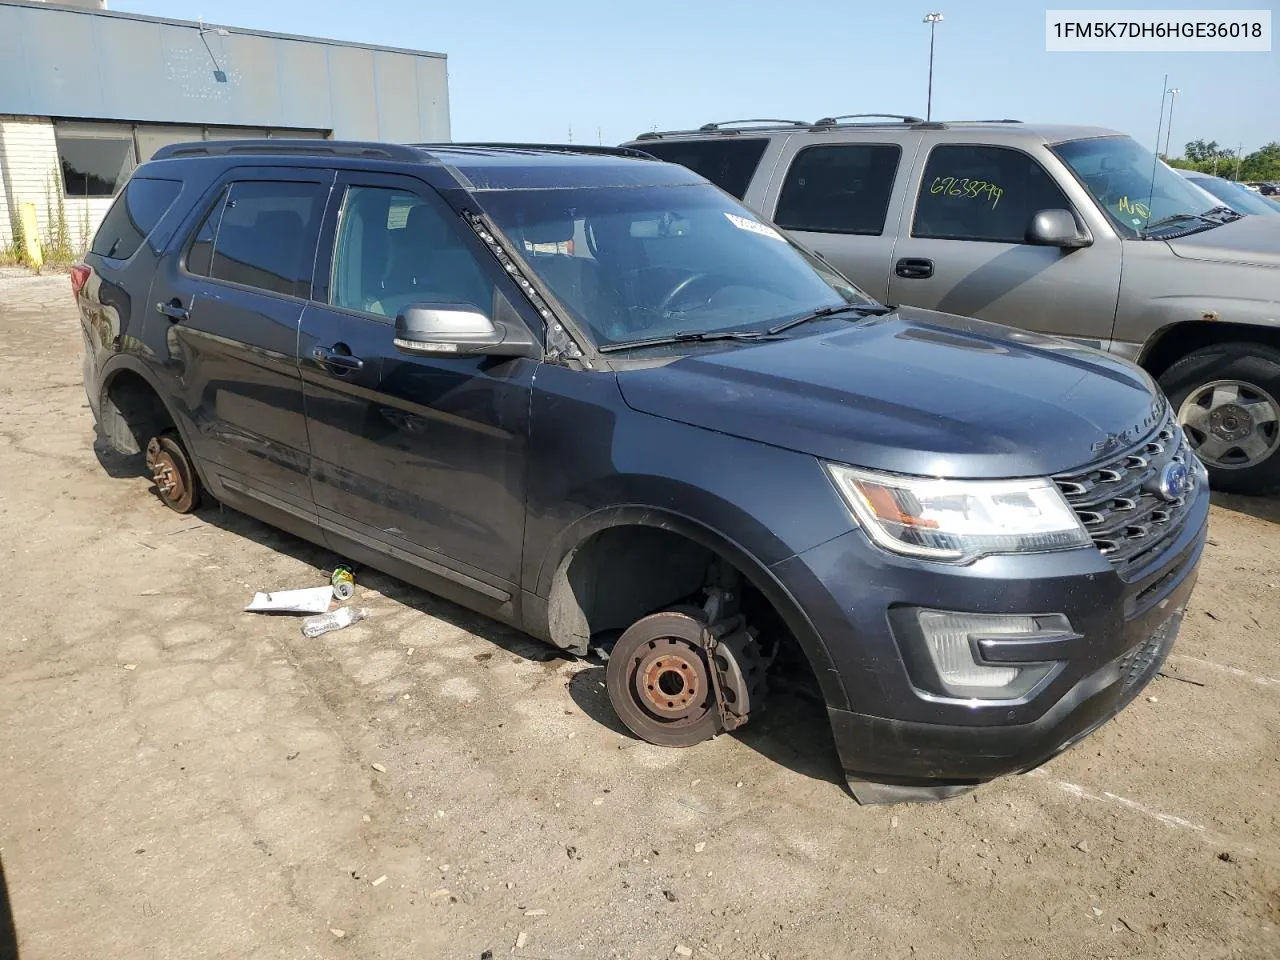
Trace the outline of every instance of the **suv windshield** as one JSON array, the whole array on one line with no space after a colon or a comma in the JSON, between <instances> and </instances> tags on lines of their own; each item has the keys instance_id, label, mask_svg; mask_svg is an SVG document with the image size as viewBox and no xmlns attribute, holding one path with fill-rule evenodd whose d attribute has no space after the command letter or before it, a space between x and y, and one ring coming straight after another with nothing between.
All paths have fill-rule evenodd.
<instances>
[{"instance_id":1,"label":"suv windshield","mask_svg":"<svg viewBox=\"0 0 1280 960\"><path fill-rule=\"evenodd\" d=\"M1205 190L1238 212L1246 214L1253 214L1269 216L1280 216L1280 204L1271 201L1237 183L1217 177L1188 174L1183 176L1188 181Z\"/></svg>"},{"instance_id":2,"label":"suv windshield","mask_svg":"<svg viewBox=\"0 0 1280 960\"><path fill-rule=\"evenodd\" d=\"M760 330L823 308L876 304L852 284L717 189L704 183L684 186L663 186L484 191L477 195L489 215L556 298L601 346L694 332Z\"/></svg>"},{"instance_id":3,"label":"suv windshield","mask_svg":"<svg viewBox=\"0 0 1280 960\"><path fill-rule=\"evenodd\" d=\"M1105 137L1059 143L1051 148L1073 171L1098 203L1108 214L1124 236L1132 238L1148 237L1149 225L1163 234L1166 220L1168 228L1184 230L1195 225L1196 219L1215 211L1218 205L1164 164L1157 161L1152 153L1129 137ZM1199 229L1215 227L1217 222L1200 222Z\"/></svg>"}]
</instances>

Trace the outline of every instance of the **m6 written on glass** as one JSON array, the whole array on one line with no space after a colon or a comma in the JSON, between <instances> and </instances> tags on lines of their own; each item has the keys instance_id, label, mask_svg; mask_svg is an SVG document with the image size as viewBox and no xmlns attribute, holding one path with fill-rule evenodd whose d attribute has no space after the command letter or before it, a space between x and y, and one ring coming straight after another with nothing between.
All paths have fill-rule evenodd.
<instances>
[{"instance_id":1,"label":"m6 written on glass","mask_svg":"<svg viewBox=\"0 0 1280 960\"><path fill-rule=\"evenodd\" d=\"M1117 204L1117 208L1121 213L1130 214L1135 214L1142 218L1148 218L1150 215L1150 210L1147 204L1137 201L1132 201L1127 195L1120 198Z\"/></svg>"},{"instance_id":2,"label":"m6 written on glass","mask_svg":"<svg viewBox=\"0 0 1280 960\"><path fill-rule=\"evenodd\" d=\"M992 209L995 209L1003 195L1003 189L995 184L982 180L949 176L950 177L935 177L930 188L931 195L944 193L949 196L962 197L974 199L990 200Z\"/></svg>"}]
</instances>

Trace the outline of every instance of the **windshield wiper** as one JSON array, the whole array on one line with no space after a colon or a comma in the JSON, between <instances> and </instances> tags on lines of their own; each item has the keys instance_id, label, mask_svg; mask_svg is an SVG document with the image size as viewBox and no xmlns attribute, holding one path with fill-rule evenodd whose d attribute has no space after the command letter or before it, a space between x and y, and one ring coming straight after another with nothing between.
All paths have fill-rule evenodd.
<instances>
[{"instance_id":1,"label":"windshield wiper","mask_svg":"<svg viewBox=\"0 0 1280 960\"><path fill-rule=\"evenodd\" d=\"M1205 212L1205 216L1218 216L1222 218L1221 222L1230 222L1242 218L1244 214L1227 205L1220 205Z\"/></svg>"},{"instance_id":2,"label":"windshield wiper","mask_svg":"<svg viewBox=\"0 0 1280 960\"><path fill-rule=\"evenodd\" d=\"M686 331L665 336L614 343L600 346L597 351L604 353L646 347L690 342L736 341L751 342L779 339L772 331Z\"/></svg>"},{"instance_id":3,"label":"windshield wiper","mask_svg":"<svg viewBox=\"0 0 1280 960\"><path fill-rule=\"evenodd\" d=\"M1220 226L1224 221L1211 218L1205 215L1190 213L1175 213L1146 224L1143 231L1144 235L1150 235L1151 231L1183 220L1197 220L1212 226Z\"/></svg>"},{"instance_id":4,"label":"windshield wiper","mask_svg":"<svg viewBox=\"0 0 1280 960\"><path fill-rule=\"evenodd\" d=\"M893 308L878 304L846 304L843 305L824 307L788 320L769 328L766 332L771 335L775 335L801 324L846 312L856 312L863 316L880 316L891 312Z\"/></svg>"}]
</instances>

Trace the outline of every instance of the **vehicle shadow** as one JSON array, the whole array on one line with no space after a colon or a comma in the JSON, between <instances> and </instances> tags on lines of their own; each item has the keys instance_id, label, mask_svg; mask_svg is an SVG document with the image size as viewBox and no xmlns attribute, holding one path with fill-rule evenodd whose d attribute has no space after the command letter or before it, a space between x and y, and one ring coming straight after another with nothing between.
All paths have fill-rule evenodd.
<instances>
[{"instance_id":1,"label":"vehicle shadow","mask_svg":"<svg viewBox=\"0 0 1280 960\"><path fill-rule=\"evenodd\" d=\"M845 779L824 707L806 693L787 688L771 690L765 711L753 714L749 722L731 735L769 760L804 776L844 786ZM642 742L622 724L609 701L605 686L605 667L594 665L576 673L568 685L568 691L575 704L588 716L617 735L633 743Z\"/></svg>"},{"instance_id":2,"label":"vehicle shadow","mask_svg":"<svg viewBox=\"0 0 1280 960\"><path fill-rule=\"evenodd\" d=\"M111 449L100 428L95 428L92 446L94 454L104 472L113 479L127 479L141 477L149 477L143 454L121 454Z\"/></svg>"},{"instance_id":3,"label":"vehicle shadow","mask_svg":"<svg viewBox=\"0 0 1280 960\"><path fill-rule=\"evenodd\" d=\"M1280 496L1249 496L1213 491L1211 495L1211 503L1217 507L1248 515L1268 522L1280 524Z\"/></svg>"},{"instance_id":4,"label":"vehicle shadow","mask_svg":"<svg viewBox=\"0 0 1280 960\"><path fill-rule=\"evenodd\" d=\"M0 860L0 960L18 960L19 955L16 931L2 858Z\"/></svg>"},{"instance_id":5,"label":"vehicle shadow","mask_svg":"<svg viewBox=\"0 0 1280 960\"><path fill-rule=\"evenodd\" d=\"M559 658L572 659L569 655L504 624L420 589L369 567L357 566L355 575L357 588L354 604L358 606L361 590L372 590L391 600L483 638L509 653L529 661L545 662ZM282 584L266 583L253 585L253 590L289 589L324 585L333 565L344 559L331 549L311 542L257 520L233 508L215 502L200 508L194 515L201 521L279 552L315 569L315 576L308 582Z\"/></svg>"},{"instance_id":6,"label":"vehicle shadow","mask_svg":"<svg viewBox=\"0 0 1280 960\"><path fill-rule=\"evenodd\" d=\"M843 785L844 779L824 706L802 683L772 689L767 707L732 735L767 758L805 776ZM356 573L358 599L360 588L371 589L387 598L484 639L508 653L534 663L576 659L572 654L559 650L509 626L368 567L358 567ZM292 557L317 571L311 583L269 584L254 585L254 589L267 590L322 585L333 564L343 559L330 549L307 541L213 501L194 513L199 520ZM577 672L567 685L570 698L589 717L629 742L640 742L619 720L604 689L605 668L594 661L591 666ZM147 476L141 456L123 457L95 444L95 452L110 475L122 478ZM156 509L163 509L157 498Z\"/></svg>"}]
</instances>

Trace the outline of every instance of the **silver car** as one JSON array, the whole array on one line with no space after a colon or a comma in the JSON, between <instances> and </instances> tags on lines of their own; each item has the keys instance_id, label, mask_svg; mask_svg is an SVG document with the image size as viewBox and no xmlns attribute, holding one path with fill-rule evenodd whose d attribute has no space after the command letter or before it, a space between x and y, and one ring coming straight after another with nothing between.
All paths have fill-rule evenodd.
<instances>
[{"instance_id":1,"label":"silver car","mask_svg":"<svg viewBox=\"0 0 1280 960\"><path fill-rule=\"evenodd\" d=\"M816 121L744 121L706 125L696 130L645 133L628 145L701 173L822 256L882 301L935 309L1061 336L1131 359L1159 381L1218 488L1252 494L1280 490L1280 219L1244 214L1190 184L1130 137L1108 129L1001 121L932 123L906 116L854 115Z\"/></svg>"},{"instance_id":2,"label":"silver car","mask_svg":"<svg viewBox=\"0 0 1280 960\"><path fill-rule=\"evenodd\" d=\"M1264 197L1240 183L1213 175L1192 170L1177 170L1180 175L1236 211L1243 214L1253 214L1276 217L1280 217L1280 203Z\"/></svg>"}]
</instances>

